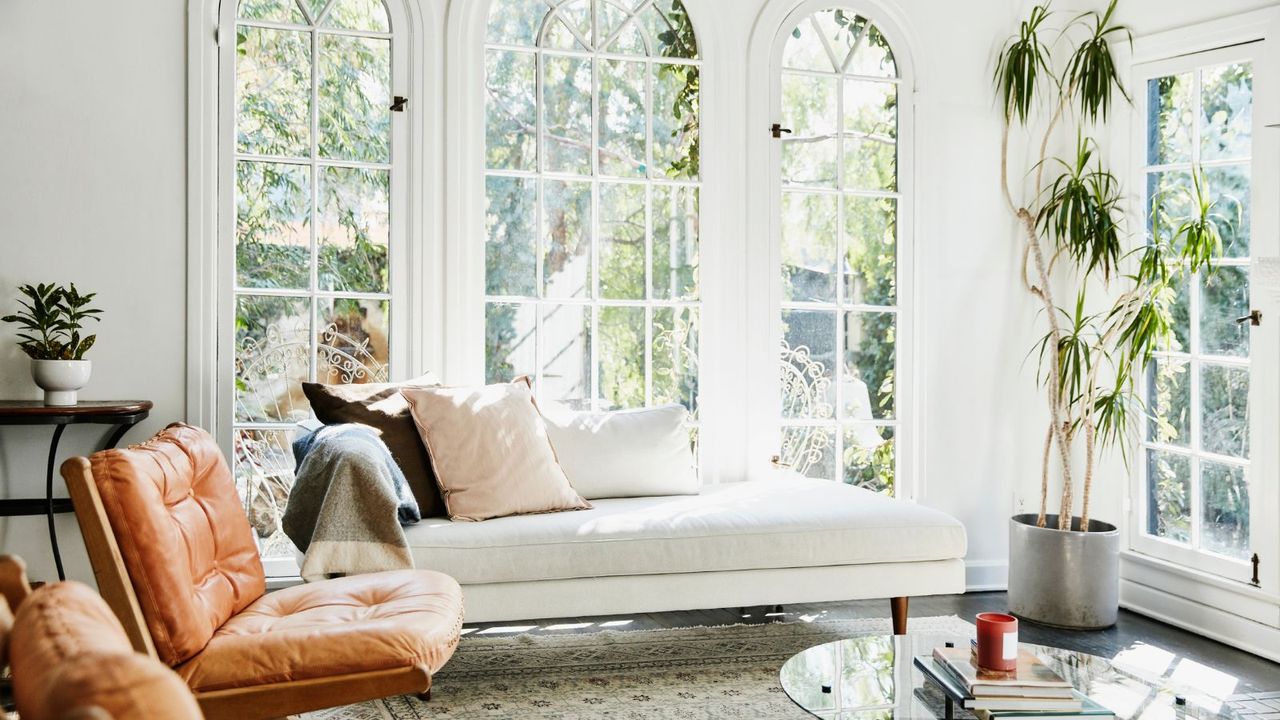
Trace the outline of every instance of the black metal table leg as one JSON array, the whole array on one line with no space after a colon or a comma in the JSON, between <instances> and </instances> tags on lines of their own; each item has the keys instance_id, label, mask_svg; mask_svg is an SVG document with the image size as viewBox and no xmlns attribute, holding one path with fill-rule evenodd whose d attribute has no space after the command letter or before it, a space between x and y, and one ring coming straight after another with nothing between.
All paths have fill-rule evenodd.
<instances>
[{"instance_id":1,"label":"black metal table leg","mask_svg":"<svg viewBox=\"0 0 1280 720\"><path fill-rule=\"evenodd\" d=\"M945 699L944 713L945 711L945 720L953 720L954 716L954 704L952 699L948 695Z\"/></svg>"},{"instance_id":2,"label":"black metal table leg","mask_svg":"<svg viewBox=\"0 0 1280 720\"><path fill-rule=\"evenodd\" d=\"M113 449L127 432L137 424L137 422L118 425L113 431L104 445L103 449Z\"/></svg>"},{"instance_id":3,"label":"black metal table leg","mask_svg":"<svg viewBox=\"0 0 1280 720\"><path fill-rule=\"evenodd\" d=\"M60 424L55 426L55 430L52 437L48 459L46 483L46 509L52 552L59 580L65 580L65 575L57 539L54 515L53 486L54 468L60 439L67 425Z\"/></svg>"}]
</instances>

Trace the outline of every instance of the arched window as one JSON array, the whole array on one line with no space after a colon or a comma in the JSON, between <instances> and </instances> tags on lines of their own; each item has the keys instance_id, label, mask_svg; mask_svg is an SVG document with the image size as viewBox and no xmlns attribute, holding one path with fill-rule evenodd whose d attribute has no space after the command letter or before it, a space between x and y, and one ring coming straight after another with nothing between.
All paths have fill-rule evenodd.
<instances>
[{"instance_id":1,"label":"arched window","mask_svg":"<svg viewBox=\"0 0 1280 720\"><path fill-rule=\"evenodd\" d=\"M904 270L900 219L906 199L900 180L900 126L910 107L892 48L876 24L851 9L829 8L801 16L792 27L780 54L778 108L781 117L780 186L777 232L780 246L782 461L809 476L837 480L893 494L902 421L902 392L904 299L899 292Z\"/></svg>"},{"instance_id":2,"label":"arched window","mask_svg":"<svg viewBox=\"0 0 1280 720\"><path fill-rule=\"evenodd\" d=\"M680 0L492 0L486 48L486 377L492 383L523 375L533 378L540 396L585 409L615 409L675 402L697 411L699 309L699 62L694 29Z\"/></svg>"},{"instance_id":3,"label":"arched window","mask_svg":"<svg viewBox=\"0 0 1280 720\"><path fill-rule=\"evenodd\" d=\"M291 487L294 461L289 447L297 422L311 416L301 382L354 383L387 381L391 367L393 296L403 291L392 282L403 209L398 202L403 146L394 131L392 104L394 42L392 18L382 0L239 0L234 27L234 86L225 97L232 110L233 125L222 141L230 146L235 170L224 186L224 227L228 316L221 328L223 362L234 440L234 470L265 556L292 556L292 546L280 530L279 519Z\"/></svg>"}]
</instances>

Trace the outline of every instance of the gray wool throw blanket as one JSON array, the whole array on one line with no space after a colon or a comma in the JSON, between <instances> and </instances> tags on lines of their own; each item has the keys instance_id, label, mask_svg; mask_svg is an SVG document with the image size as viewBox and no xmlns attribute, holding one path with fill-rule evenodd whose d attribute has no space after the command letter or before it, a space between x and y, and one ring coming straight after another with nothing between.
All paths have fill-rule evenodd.
<instances>
[{"instance_id":1,"label":"gray wool throw blanket","mask_svg":"<svg viewBox=\"0 0 1280 720\"><path fill-rule=\"evenodd\" d=\"M295 480L282 520L283 530L304 555L300 574L305 581L313 581L336 575L350 575L414 567L402 526L420 521L419 509L405 478L377 431L362 424L327 425L297 439L292 446L298 464Z\"/></svg>"}]
</instances>

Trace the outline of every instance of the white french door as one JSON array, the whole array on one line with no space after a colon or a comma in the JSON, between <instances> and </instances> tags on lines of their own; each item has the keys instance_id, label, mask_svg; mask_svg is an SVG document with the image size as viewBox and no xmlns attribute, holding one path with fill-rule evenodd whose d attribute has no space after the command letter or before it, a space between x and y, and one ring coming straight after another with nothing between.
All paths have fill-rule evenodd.
<instances>
[{"instance_id":1,"label":"white french door","mask_svg":"<svg viewBox=\"0 0 1280 720\"><path fill-rule=\"evenodd\" d=\"M1261 43L1252 43L1139 65L1135 68L1138 174L1147 241L1171 239L1202 197L1209 202L1223 238L1222 256L1209 271L1189 273L1172 301L1175 343L1170 351L1158 353L1143 378L1143 396L1150 418L1142 431L1130 506L1129 541L1135 551L1232 580L1252 583L1255 556L1274 543L1275 492L1274 461L1277 404L1272 396L1277 372L1272 325L1280 319L1268 311L1254 259L1277 254L1275 199L1267 199L1260 189L1274 187L1274 162L1254 163L1256 133L1268 131L1254 125ZM1254 310L1261 312L1262 325L1255 325Z\"/></svg>"}]
</instances>

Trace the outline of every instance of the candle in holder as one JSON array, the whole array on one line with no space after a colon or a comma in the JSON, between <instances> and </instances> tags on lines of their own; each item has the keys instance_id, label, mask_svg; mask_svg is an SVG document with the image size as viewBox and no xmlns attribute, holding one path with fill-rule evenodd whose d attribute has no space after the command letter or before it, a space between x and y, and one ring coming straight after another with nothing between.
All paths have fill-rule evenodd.
<instances>
[{"instance_id":1,"label":"candle in holder","mask_svg":"<svg viewBox=\"0 0 1280 720\"><path fill-rule=\"evenodd\" d=\"M1018 620L1010 614L987 612L976 615L977 637L977 664L981 669L997 671L1012 671L1016 669L1019 649L1018 642Z\"/></svg>"}]
</instances>

